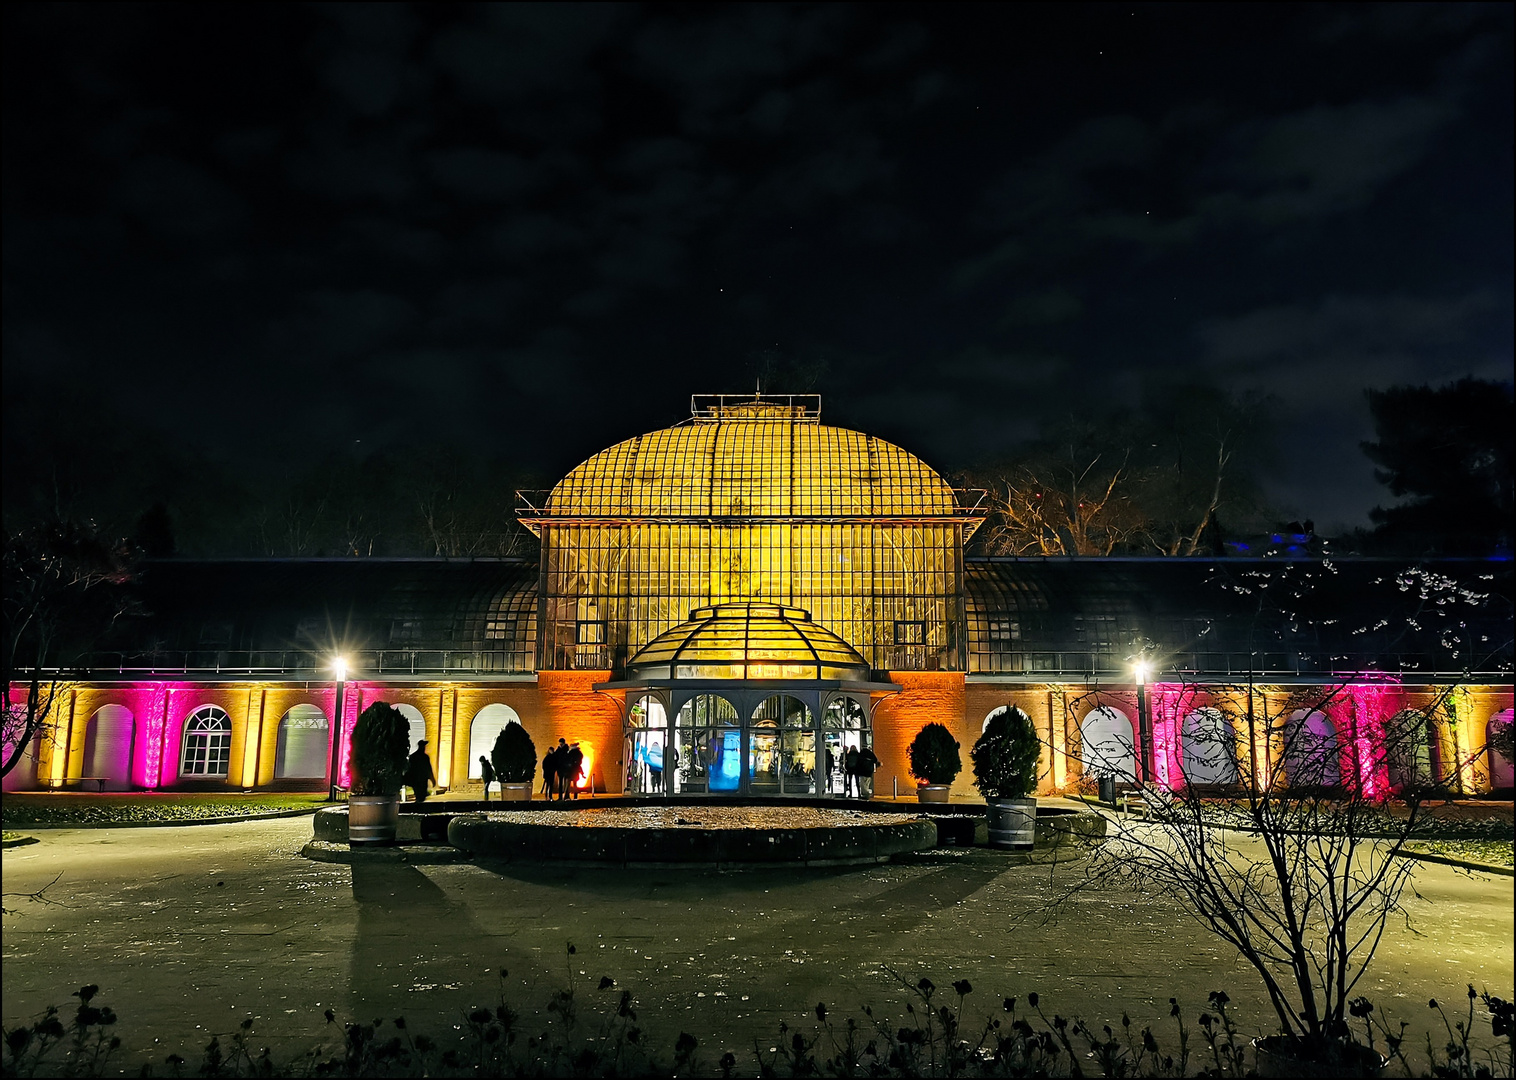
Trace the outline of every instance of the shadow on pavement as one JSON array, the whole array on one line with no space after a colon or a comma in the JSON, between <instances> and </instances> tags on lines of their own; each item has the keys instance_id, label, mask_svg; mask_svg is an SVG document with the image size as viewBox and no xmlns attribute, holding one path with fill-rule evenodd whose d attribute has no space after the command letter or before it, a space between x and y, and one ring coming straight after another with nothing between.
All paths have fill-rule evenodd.
<instances>
[{"instance_id":1,"label":"shadow on pavement","mask_svg":"<svg viewBox=\"0 0 1516 1080\"><path fill-rule=\"evenodd\" d=\"M487 936L467 908L455 903L417 867L400 864L368 865L360 863L352 866L352 892L358 908L349 979L349 1004L353 1019L367 1021L381 1015L387 1018L404 1015L406 1005L414 1003L414 994L453 984L479 966L470 946L476 947ZM439 953L435 944L423 946L421 942L436 942L438 925L448 927L449 952Z\"/></svg>"}]
</instances>

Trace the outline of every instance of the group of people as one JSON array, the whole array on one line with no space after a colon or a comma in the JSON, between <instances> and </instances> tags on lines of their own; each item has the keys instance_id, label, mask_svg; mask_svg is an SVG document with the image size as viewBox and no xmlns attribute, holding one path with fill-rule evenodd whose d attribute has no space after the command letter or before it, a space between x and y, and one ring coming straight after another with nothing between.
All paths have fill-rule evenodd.
<instances>
[{"instance_id":1,"label":"group of people","mask_svg":"<svg viewBox=\"0 0 1516 1080\"><path fill-rule=\"evenodd\" d=\"M549 799L577 798L579 781L583 778L584 754L578 742L570 744L561 737L557 745L545 755L542 762L543 776L542 794ZM484 785L484 801L488 801L490 785L496 780L496 772L486 754L479 757L481 775Z\"/></svg>"},{"instance_id":2,"label":"group of people","mask_svg":"<svg viewBox=\"0 0 1516 1080\"><path fill-rule=\"evenodd\" d=\"M843 755L844 794L863 798L862 781L871 778L882 763L871 748L848 747ZM836 763L833 751L829 746L826 750L826 761L828 778L835 770Z\"/></svg>"},{"instance_id":3,"label":"group of people","mask_svg":"<svg viewBox=\"0 0 1516 1080\"><path fill-rule=\"evenodd\" d=\"M550 799L578 798L578 782L582 779L584 755L578 742L570 744L562 737L543 759L543 795ZM862 781L871 777L882 763L871 748L848 747L843 755L844 794L863 798ZM408 762L405 783L413 788L418 802L424 802L428 794L428 783L435 783L435 777L425 750L427 743L422 739ZM480 761L486 801L495 772L487 756L481 755ZM663 786L663 769L650 769L651 791L661 791ZM832 747L827 747L825 753L828 778L835 771L836 761ZM672 750L671 766L677 770L679 758L676 750Z\"/></svg>"},{"instance_id":4,"label":"group of people","mask_svg":"<svg viewBox=\"0 0 1516 1080\"><path fill-rule=\"evenodd\" d=\"M543 781L542 792L546 797L561 800L572 797L577 800L579 783L583 775L584 754L578 742L570 744L560 737L557 746L551 749L543 758Z\"/></svg>"}]
</instances>

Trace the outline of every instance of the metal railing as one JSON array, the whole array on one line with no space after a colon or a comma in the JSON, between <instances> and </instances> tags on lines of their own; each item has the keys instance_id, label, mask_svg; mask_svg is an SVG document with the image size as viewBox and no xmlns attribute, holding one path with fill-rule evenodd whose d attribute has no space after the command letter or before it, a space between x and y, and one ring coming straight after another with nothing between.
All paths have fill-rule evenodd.
<instances>
[{"instance_id":1,"label":"metal railing","mask_svg":"<svg viewBox=\"0 0 1516 1080\"><path fill-rule=\"evenodd\" d=\"M246 675L271 677L328 678L332 657L301 650L190 650L143 653L95 653L78 666L60 674L95 675ZM345 653L352 679L389 675L530 674L536 669L534 650L528 647L509 650L437 650L415 649L364 650Z\"/></svg>"},{"instance_id":2,"label":"metal railing","mask_svg":"<svg viewBox=\"0 0 1516 1080\"><path fill-rule=\"evenodd\" d=\"M1152 678L1206 678L1327 677L1378 672L1388 675L1410 675L1423 676L1458 674L1434 663L1431 658L1419 653L1368 653L1364 654L1191 652L1166 655ZM1041 651L985 652L971 652L969 668L970 674L1032 674L1131 677L1131 665L1124 657L1111 653L1084 651ZM1510 676L1509 657L1505 666L1472 673L1493 676Z\"/></svg>"}]
</instances>

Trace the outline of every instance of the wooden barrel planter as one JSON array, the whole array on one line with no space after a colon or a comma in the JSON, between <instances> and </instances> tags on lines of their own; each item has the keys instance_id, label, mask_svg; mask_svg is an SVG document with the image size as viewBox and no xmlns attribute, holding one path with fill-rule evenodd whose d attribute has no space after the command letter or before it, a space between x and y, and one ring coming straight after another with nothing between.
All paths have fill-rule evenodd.
<instances>
[{"instance_id":1,"label":"wooden barrel planter","mask_svg":"<svg viewBox=\"0 0 1516 1080\"><path fill-rule=\"evenodd\" d=\"M394 845L399 821L398 796L350 796L348 806L348 842L351 847Z\"/></svg>"},{"instance_id":2,"label":"wooden barrel planter","mask_svg":"<svg viewBox=\"0 0 1516 1080\"><path fill-rule=\"evenodd\" d=\"M1037 805L1035 799L997 799L987 801L990 846L1014 850L1030 851L1034 846Z\"/></svg>"}]
</instances>

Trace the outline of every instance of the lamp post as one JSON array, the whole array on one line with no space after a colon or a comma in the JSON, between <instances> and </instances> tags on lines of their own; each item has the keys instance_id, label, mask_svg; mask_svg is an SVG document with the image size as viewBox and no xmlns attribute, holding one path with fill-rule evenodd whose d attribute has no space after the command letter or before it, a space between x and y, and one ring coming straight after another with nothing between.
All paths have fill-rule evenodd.
<instances>
[{"instance_id":1,"label":"lamp post","mask_svg":"<svg viewBox=\"0 0 1516 1080\"><path fill-rule=\"evenodd\" d=\"M347 663L345 658L339 656L332 661L335 684L335 704L330 753L329 774L330 780L328 801L333 803L337 800L339 756L344 710L344 694L347 671Z\"/></svg>"},{"instance_id":2,"label":"lamp post","mask_svg":"<svg viewBox=\"0 0 1516 1080\"><path fill-rule=\"evenodd\" d=\"M1151 666L1145 659L1140 659L1133 665L1137 690L1139 733L1142 745L1142 781L1146 784L1153 784L1156 780L1156 757L1154 749L1152 727L1148 709L1145 685Z\"/></svg>"}]
</instances>

